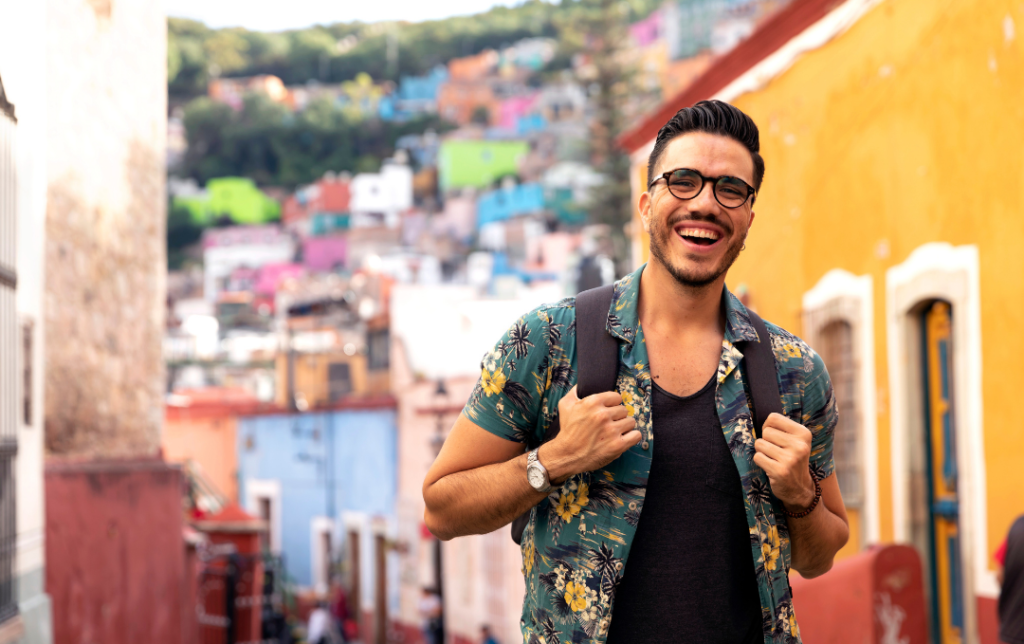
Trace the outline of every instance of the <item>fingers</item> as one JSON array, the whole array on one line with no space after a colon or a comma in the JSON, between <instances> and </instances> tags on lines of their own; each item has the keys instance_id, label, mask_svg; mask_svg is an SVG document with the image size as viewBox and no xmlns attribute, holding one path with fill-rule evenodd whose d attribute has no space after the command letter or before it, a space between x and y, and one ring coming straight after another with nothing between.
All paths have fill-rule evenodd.
<instances>
[{"instance_id":1,"label":"fingers","mask_svg":"<svg viewBox=\"0 0 1024 644\"><path fill-rule=\"evenodd\" d=\"M606 413L611 420L615 421L630 417L629 410L622 404L615 406L606 408Z\"/></svg>"},{"instance_id":2,"label":"fingers","mask_svg":"<svg viewBox=\"0 0 1024 644\"><path fill-rule=\"evenodd\" d=\"M636 428L636 421L632 416L627 416L623 418L612 422L611 424L612 428L620 434L628 433L628 432Z\"/></svg>"},{"instance_id":3,"label":"fingers","mask_svg":"<svg viewBox=\"0 0 1024 644\"><path fill-rule=\"evenodd\" d=\"M622 399L621 394L615 391L603 392L590 395L583 399L584 400L590 402L596 406L610 407L622 405Z\"/></svg>"},{"instance_id":4,"label":"fingers","mask_svg":"<svg viewBox=\"0 0 1024 644\"><path fill-rule=\"evenodd\" d=\"M755 451L759 454L767 457L774 461L782 461L785 457L787 453L786 449L770 442L764 439L757 439L754 444Z\"/></svg>"},{"instance_id":5,"label":"fingers","mask_svg":"<svg viewBox=\"0 0 1024 644\"><path fill-rule=\"evenodd\" d=\"M776 479L784 470L783 466L779 463L760 452L756 452L753 458L753 463L762 469L770 479Z\"/></svg>"},{"instance_id":6,"label":"fingers","mask_svg":"<svg viewBox=\"0 0 1024 644\"><path fill-rule=\"evenodd\" d=\"M632 447L640 443L642 439L642 433L638 430L634 429L621 435L621 439L623 443L623 452Z\"/></svg>"},{"instance_id":7,"label":"fingers","mask_svg":"<svg viewBox=\"0 0 1024 644\"><path fill-rule=\"evenodd\" d=\"M794 421L779 413L773 413L769 415L764 424L763 430L771 428L784 433L794 435L801 435L804 433L811 433L804 426Z\"/></svg>"}]
</instances>

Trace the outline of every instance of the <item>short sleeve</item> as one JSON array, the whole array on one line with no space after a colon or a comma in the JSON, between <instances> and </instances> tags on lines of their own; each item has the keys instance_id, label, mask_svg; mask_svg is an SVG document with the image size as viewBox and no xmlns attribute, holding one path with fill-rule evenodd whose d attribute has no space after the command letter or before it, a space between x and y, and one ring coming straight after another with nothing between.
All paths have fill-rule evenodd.
<instances>
[{"instance_id":1,"label":"short sleeve","mask_svg":"<svg viewBox=\"0 0 1024 644\"><path fill-rule=\"evenodd\" d=\"M812 442L810 458L811 469L819 479L824 479L834 472L833 448L835 428L838 422L838 412L831 382L823 361L813 350L807 349L810 353L810 368L805 374L802 401L801 423L812 433Z\"/></svg>"},{"instance_id":2,"label":"short sleeve","mask_svg":"<svg viewBox=\"0 0 1024 644\"><path fill-rule=\"evenodd\" d=\"M525 442L528 436L535 433L542 410L547 375L546 358L548 348L544 335L545 323L548 318L538 309L518 319L489 352L484 355L480 367L480 378L463 411L465 416L479 426L495 435L510 441Z\"/></svg>"}]
</instances>

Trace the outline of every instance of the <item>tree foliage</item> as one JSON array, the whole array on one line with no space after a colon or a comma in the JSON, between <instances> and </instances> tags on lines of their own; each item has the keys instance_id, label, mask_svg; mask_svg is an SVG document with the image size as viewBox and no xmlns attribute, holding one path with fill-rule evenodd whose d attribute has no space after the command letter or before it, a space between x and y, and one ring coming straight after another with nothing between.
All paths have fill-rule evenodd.
<instances>
[{"instance_id":1,"label":"tree foliage","mask_svg":"<svg viewBox=\"0 0 1024 644\"><path fill-rule=\"evenodd\" d=\"M435 118L426 118L405 123L389 123L373 120L364 121L354 120L329 100L315 101L300 113L294 113L262 96L253 94L246 97L242 109L238 110L204 97L196 98L185 106L184 117L188 147L179 173L203 183L212 178L227 176L250 177L260 185L274 185L292 188L315 180L328 171L378 171L381 160L393 154L396 140L405 134L420 133L431 127L440 133L453 127Z\"/></svg>"},{"instance_id":2,"label":"tree foliage","mask_svg":"<svg viewBox=\"0 0 1024 644\"><path fill-rule=\"evenodd\" d=\"M586 20L592 9L585 0L562 0L558 2L528 0L516 7L496 7L482 14L414 23L338 23L304 29L270 33L233 29L213 30L196 21L178 18L168 18L168 51L169 91L172 98L181 101L203 94L212 75L245 76L264 73L277 75L287 84L300 84L312 79L334 83L353 79L360 73L366 73L376 80L397 80L404 75L421 75L453 58L475 54L490 48L498 49L528 37L546 37L558 39L560 48L552 67L566 68L583 43L571 37L576 20ZM632 21L646 16L659 4L659 0L611 0L617 20ZM389 59L389 46L396 56Z\"/></svg>"}]
</instances>

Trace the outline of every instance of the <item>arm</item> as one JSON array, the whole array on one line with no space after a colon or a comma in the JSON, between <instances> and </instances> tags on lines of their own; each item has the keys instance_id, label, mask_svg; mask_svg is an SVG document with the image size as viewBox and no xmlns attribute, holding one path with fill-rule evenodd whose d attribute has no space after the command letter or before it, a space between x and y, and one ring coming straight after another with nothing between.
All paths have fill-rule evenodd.
<instances>
[{"instance_id":1,"label":"arm","mask_svg":"<svg viewBox=\"0 0 1024 644\"><path fill-rule=\"evenodd\" d=\"M772 413L766 420L761 439L756 440L754 462L767 473L774 495L792 512L801 512L811 505L815 492L809 466L813 434L806 427L779 414ZM822 494L819 504L809 515L801 518L788 518L792 555L792 567L808 578L819 576L831 569L835 555L846 543L849 537L848 521L835 474L831 474L820 482Z\"/></svg>"},{"instance_id":2,"label":"arm","mask_svg":"<svg viewBox=\"0 0 1024 644\"><path fill-rule=\"evenodd\" d=\"M438 457L428 472L422 489L426 508L424 519L429 530L440 539L446 540L469 534L485 534L505 525L544 499L549 494L535 491L527 482L526 457L521 443L501 438L480 427L463 415L456 422ZM605 466L641 439L617 392L606 392L579 399L574 388L558 403L562 428L557 438L539 447L538 459L547 470L552 483L560 483L575 474Z\"/></svg>"}]
</instances>

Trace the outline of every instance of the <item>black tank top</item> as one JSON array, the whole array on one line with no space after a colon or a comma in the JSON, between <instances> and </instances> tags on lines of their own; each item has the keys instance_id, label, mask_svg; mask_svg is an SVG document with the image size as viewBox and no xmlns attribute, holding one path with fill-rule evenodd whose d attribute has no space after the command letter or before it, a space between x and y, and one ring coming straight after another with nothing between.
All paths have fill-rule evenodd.
<instances>
[{"instance_id":1,"label":"black tank top","mask_svg":"<svg viewBox=\"0 0 1024 644\"><path fill-rule=\"evenodd\" d=\"M700 391L684 399L653 385L653 424L656 430L649 480L638 527L629 552L622 580L615 594L608 644L706 643L723 644L762 644L762 615L739 474L722 432L715 404L715 377Z\"/></svg>"}]
</instances>

